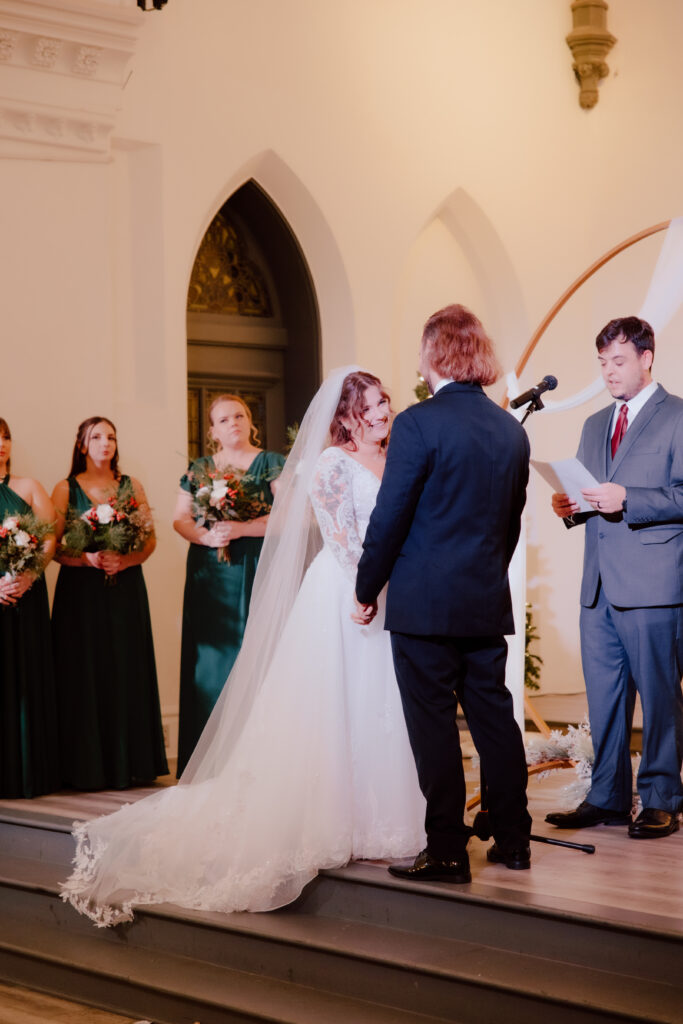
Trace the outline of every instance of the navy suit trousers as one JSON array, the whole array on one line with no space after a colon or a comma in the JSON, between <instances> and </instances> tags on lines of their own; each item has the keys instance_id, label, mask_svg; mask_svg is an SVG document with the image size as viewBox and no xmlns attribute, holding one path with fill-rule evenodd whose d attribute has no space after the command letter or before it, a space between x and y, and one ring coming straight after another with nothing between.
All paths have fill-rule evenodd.
<instances>
[{"instance_id":1,"label":"navy suit trousers","mask_svg":"<svg viewBox=\"0 0 683 1024\"><path fill-rule=\"evenodd\" d=\"M466 791L456 716L459 702L480 757L487 788L489 815L494 838L502 849L513 849L527 844L531 825L526 796L527 771L523 741L514 717L512 696L505 686L506 642L504 636L460 638L420 636L391 632L395 668L411 745L415 759L420 785L427 802L426 825L428 853L440 860L456 859L464 853L470 832L464 821Z\"/></svg>"}]
</instances>

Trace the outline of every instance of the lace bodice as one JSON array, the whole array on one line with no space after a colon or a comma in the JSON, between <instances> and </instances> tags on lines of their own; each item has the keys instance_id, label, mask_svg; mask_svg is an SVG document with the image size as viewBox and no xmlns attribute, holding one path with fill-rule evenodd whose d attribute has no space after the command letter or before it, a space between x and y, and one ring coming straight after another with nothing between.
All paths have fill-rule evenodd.
<instances>
[{"instance_id":1,"label":"lace bodice","mask_svg":"<svg viewBox=\"0 0 683 1024\"><path fill-rule=\"evenodd\" d=\"M324 542L348 577L355 582L356 569L362 552L363 541L370 517L376 502L380 482L375 474L359 463L339 447L331 447L324 450L319 457L311 488L311 500Z\"/></svg>"}]
</instances>

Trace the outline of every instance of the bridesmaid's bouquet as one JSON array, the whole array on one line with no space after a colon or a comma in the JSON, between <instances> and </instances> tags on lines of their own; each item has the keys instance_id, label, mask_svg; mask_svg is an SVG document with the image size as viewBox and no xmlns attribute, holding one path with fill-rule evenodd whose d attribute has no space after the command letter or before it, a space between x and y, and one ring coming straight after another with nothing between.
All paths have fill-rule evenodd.
<instances>
[{"instance_id":1,"label":"bridesmaid's bouquet","mask_svg":"<svg viewBox=\"0 0 683 1024\"><path fill-rule=\"evenodd\" d=\"M13 576L29 571L37 576L45 570L46 558L43 549L43 540L53 529L53 525L41 520L32 511L7 515L0 525L0 573Z\"/></svg>"},{"instance_id":2,"label":"bridesmaid's bouquet","mask_svg":"<svg viewBox=\"0 0 683 1024\"><path fill-rule=\"evenodd\" d=\"M67 512L65 529L60 544L61 553L71 557L80 557L84 552L112 551L123 555L143 550L153 531L153 526L149 510L141 507L132 494L113 497L106 502L93 506L81 514L70 507ZM108 583L116 583L116 576L105 576Z\"/></svg>"},{"instance_id":3,"label":"bridesmaid's bouquet","mask_svg":"<svg viewBox=\"0 0 683 1024\"><path fill-rule=\"evenodd\" d=\"M203 467L191 470L190 478L198 485L194 493L192 512L198 525L209 527L215 523L229 521L245 522L269 514L271 509L262 486L248 472L241 477L229 470L222 472ZM228 547L218 548L217 555L219 561L230 563Z\"/></svg>"}]
</instances>

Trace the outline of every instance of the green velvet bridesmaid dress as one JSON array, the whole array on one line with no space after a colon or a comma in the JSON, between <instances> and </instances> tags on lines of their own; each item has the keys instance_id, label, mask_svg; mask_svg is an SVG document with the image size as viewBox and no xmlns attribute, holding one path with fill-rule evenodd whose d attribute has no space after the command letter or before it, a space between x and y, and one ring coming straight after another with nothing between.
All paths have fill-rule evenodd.
<instances>
[{"instance_id":1,"label":"green velvet bridesmaid dress","mask_svg":"<svg viewBox=\"0 0 683 1024\"><path fill-rule=\"evenodd\" d=\"M106 580L103 570L62 565L59 572L53 606L52 625L60 727L63 783L78 790L119 789L146 783L167 772L148 599L141 566L133 566L117 574L114 584ZM82 514L93 505L74 477L69 477L69 506ZM130 477L122 476L119 485L119 497L131 488Z\"/></svg>"},{"instance_id":2,"label":"green velvet bridesmaid dress","mask_svg":"<svg viewBox=\"0 0 683 1024\"><path fill-rule=\"evenodd\" d=\"M243 537L229 544L230 563L219 562L216 549L194 544L189 544L183 607L178 758L177 774L181 776L237 657L244 633L253 583L263 538ZM272 506L273 496L269 483L280 473L285 458L277 453L264 451L257 455L248 470L255 493L263 492L264 499ZM191 494L196 487L192 469L215 468L211 456L197 459L180 481L180 486Z\"/></svg>"},{"instance_id":3,"label":"green velvet bridesmaid dress","mask_svg":"<svg viewBox=\"0 0 683 1024\"><path fill-rule=\"evenodd\" d=\"M54 677L50 636L49 608L45 579L41 576L14 606L0 605L0 798L29 798L60 789L59 751ZM31 512L30 506L9 485L9 475L0 482L0 523L7 515Z\"/></svg>"}]
</instances>

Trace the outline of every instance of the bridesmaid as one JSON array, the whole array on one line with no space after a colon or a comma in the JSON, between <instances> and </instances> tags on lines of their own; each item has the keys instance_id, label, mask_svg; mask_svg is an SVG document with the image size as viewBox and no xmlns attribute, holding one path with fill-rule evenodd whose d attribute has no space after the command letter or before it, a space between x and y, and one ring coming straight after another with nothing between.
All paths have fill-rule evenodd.
<instances>
[{"instance_id":1,"label":"bridesmaid","mask_svg":"<svg viewBox=\"0 0 683 1024\"><path fill-rule=\"evenodd\" d=\"M167 772L149 608L141 564L151 555L157 542L151 532L142 551L124 554L108 551L86 552L75 558L58 549L56 558L61 564L54 599L52 623L60 723L64 784L79 790L120 789L149 782ZM57 484L52 495L57 515L57 534L61 540L68 510L81 514L111 499L135 498L143 511L150 512L141 483L119 472L116 430L111 420L97 416L85 420L78 429L69 476ZM116 576L115 585L105 577Z\"/></svg>"},{"instance_id":2,"label":"bridesmaid","mask_svg":"<svg viewBox=\"0 0 683 1024\"><path fill-rule=\"evenodd\" d=\"M193 751L239 652L245 628L253 582L269 515L261 515L248 521L215 523L209 528L197 524L193 511L194 496L208 472L229 472L244 480L244 488L272 505L276 479L284 463L283 455L258 448L257 435L248 405L236 394L224 394L215 399L209 410L210 427L209 436L216 449L214 455L196 459L182 478L174 516L174 529L189 542L183 610L178 758L177 775L181 775ZM230 561L219 561L218 549L228 546Z\"/></svg>"},{"instance_id":3,"label":"bridesmaid","mask_svg":"<svg viewBox=\"0 0 683 1024\"><path fill-rule=\"evenodd\" d=\"M44 576L36 577L29 571L14 577L0 576L0 798L30 798L60 789L59 751L53 667L51 652L48 598ZM0 417L0 526L7 516L33 512L37 518L53 524L55 518L54 509L45 489L34 479L10 475L11 432L6 421ZM55 535L51 533L45 537L43 548L47 561L54 557Z\"/></svg>"}]
</instances>

